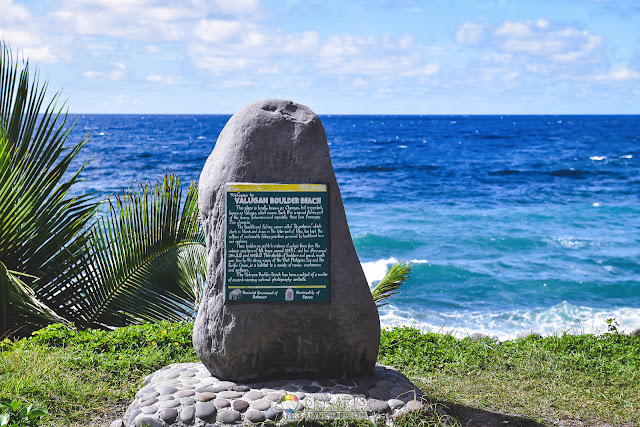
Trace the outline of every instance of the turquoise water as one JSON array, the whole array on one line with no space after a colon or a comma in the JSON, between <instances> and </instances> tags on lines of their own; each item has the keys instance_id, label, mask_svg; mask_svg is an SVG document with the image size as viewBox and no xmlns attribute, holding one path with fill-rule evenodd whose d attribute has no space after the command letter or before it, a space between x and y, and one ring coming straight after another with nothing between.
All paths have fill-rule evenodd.
<instances>
[{"instance_id":1,"label":"turquoise water","mask_svg":"<svg viewBox=\"0 0 640 427\"><path fill-rule=\"evenodd\" d=\"M479 331L506 339L528 329L548 334L559 331L603 332L606 318L615 317L625 331L640 328L640 182L640 121L638 116L322 116L356 249L370 282L378 281L396 259L413 262L412 278L381 312L383 325L414 324L425 329L451 331L460 335ZM139 181L154 180L168 170L177 173L186 185L197 179L219 133L230 116L193 116L81 115L71 140L91 130L93 137L82 154L84 159L94 156L79 191L113 192Z\"/></svg>"}]
</instances>

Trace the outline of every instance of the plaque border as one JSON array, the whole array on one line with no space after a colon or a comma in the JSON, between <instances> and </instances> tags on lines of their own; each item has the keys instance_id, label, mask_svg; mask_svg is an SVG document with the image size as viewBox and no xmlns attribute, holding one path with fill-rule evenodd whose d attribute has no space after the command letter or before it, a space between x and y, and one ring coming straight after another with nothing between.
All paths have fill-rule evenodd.
<instances>
[{"instance_id":1,"label":"plaque border","mask_svg":"<svg viewBox=\"0 0 640 427\"><path fill-rule=\"evenodd\" d=\"M327 304L331 302L332 295L331 288L331 257L330 208L329 185L322 183L259 183L237 182L226 182L224 186L224 211L225 215L223 231L224 241L224 258L222 262L224 266L224 270L222 287L223 301L224 304L230 303L234 305L239 304L250 304L254 303L271 304L284 303L284 301L232 301L227 299L227 233L228 219L227 215L228 211L227 201L229 192L325 192L327 196L327 239L328 243L327 247L328 265L329 284L328 289L328 300L324 301L310 302L314 304ZM309 304L310 301L293 301L285 303L287 305Z\"/></svg>"}]
</instances>

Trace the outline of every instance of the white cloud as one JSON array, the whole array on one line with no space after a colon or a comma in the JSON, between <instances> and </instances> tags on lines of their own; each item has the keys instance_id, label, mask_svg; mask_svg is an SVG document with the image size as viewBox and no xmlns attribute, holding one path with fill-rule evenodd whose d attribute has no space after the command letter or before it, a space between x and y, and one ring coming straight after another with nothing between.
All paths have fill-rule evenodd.
<instances>
[{"instance_id":1,"label":"white cloud","mask_svg":"<svg viewBox=\"0 0 640 427\"><path fill-rule=\"evenodd\" d=\"M23 23L28 21L31 19L31 15L27 9L23 6L14 4L12 0L0 0L0 11L3 11L0 15L0 24L4 24Z\"/></svg>"},{"instance_id":2,"label":"white cloud","mask_svg":"<svg viewBox=\"0 0 640 427\"><path fill-rule=\"evenodd\" d=\"M201 40L208 43L217 43L229 40L239 36L243 30L243 26L238 21L212 20L201 20L194 30L194 35Z\"/></svg>"},{"instance_id":3,"label":"white cloud","mask_svg":"<svg viewBox=\"0 0 640 427\"><path fill-rule=\"evenodd\" d=\"M493 30L490 43L500 51L546 58L557 63L572 63L592 60L598 56L598 51L603 45L602 37L574 27L553 24L545 20L538 20L535 24L530 21L515 22L507 21Z\"/></svg>"},{"instance_id":4,"label":"white cloud","mask_svg":"<svg viewBox=\"0 0 640 427\"><path fill-rule=\"evenodd\" d=\"M146 80L154 83L158 83L163 86L166 86L178 84L182 80L182 76L172 76L160 74L149 74L146 78Z\"/></svg>"},{"instance_id":5,"label":"white cloud","mask_svg":"<svg viewBox=\"0 0 640 427\"><path fill-rule=\"evenodd\" d=\"M456 33L456 41L461 44L474 45L479 44L483 37L484 26L482 25L469 22L464 22L461 26Z\"/></svg>"},{"instance_id":6,"label":"white cloud","mask_svg":"<svg viewBox=\"0 0 640 427\"><path fill-rule=\"evenodd\" d=\"M115 81L123 80L127 77L126 72L127 69L123 62L117 62L113 64L115 69L108 71L98 71L92 70L86 71L82 73L83 77L90 79L99 79Z\"/></svg>"},{"instance_id":7,"label":"white cloud","mask_svg":"<svg viewBox=\"0 0 640 427\"><path fill-rule=\"evenodd\" d=\"M196 27L196 33L203 38L216 37L217 31L210 33L206 30L215 30L215 26L207 25L214 22L221 23L226 21L207 20L212 14L235 15L242 15L256 11L258 6L257 0L236 0L232 1L222 0L213 1L207 0L193 0L168 3L162 0L67 0L60 9L51 13L50 17L60 26L72 29L76 34L92 36L107 36L123 38L130 40L165 41L177 41L189 38Z\"/></svg>"},{"instance_id":8,"label":"white cloud","mask_svg":"<svg viewBox=\"0 0 640 427\"><path fill-rule=\"evenodd\" d=\"M286 37L284 41L284 51L288 53L299 54L305 54L310 52L318 47L320 42L319 34L315 31L306 31L299 35L289 34Z\"/></svg>"},{"instance_id":9,"label":"white cloud","mask_svg":"<svg viewBox=\"0 0 640 427\"><path fill-rule=\"evenodd\" d=\"M620 81L633 80L640 79L640 72L632 70L628 66L627 62L620 62L612 65L609 73L601 75L595 76L592 80L601 81Z\"/></svg>"}]
</instances>

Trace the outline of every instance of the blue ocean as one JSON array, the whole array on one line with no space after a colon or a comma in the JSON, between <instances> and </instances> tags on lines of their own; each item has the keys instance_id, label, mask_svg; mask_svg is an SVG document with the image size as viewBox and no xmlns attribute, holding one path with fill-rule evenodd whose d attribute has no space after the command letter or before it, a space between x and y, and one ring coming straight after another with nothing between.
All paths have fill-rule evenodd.
<instances>
[{"instance_id":1,"label":"blue ocean","mask_svg":"<svg viewBox=\"0 0 640 427\"><path fill-rule=\"evenodd\" d=\"M403 259L413 264L411 278L380 312L383 326L412 325L427 330L464 336L478 331L505 340L529 330L544 334L573 333L600 333L606 331L606 319L615 318L625 332L640 327L640 116L321 116L356 249L370 284L380 279L392 263ZM89 132L93 136L81 154L80 162L91 160L83 173L85 180L75 191L96 192L104 196L148 180L155 181L166 171L176 172L185 186L196 180L229 116L207 115L80 115L68 141L76 142Z\"/></svg>"}]
</instances>

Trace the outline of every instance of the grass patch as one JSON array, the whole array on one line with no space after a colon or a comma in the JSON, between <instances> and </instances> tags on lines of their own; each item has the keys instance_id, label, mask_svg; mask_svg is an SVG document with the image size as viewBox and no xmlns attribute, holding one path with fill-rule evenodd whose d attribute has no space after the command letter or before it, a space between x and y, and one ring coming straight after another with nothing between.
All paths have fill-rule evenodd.
<instances>
[{"instance_id":1,"label":"grass patch","mask_svg":"<svg viewBox=\"0 0 640 427\"><path fill-rule=\"evenodd\" d=\"M567 335L513 340L500 345L489 340L457 339L449 335L422 333L415 329L405 327L382 331L379 362L397 367L423 389L430 403L421 413L399 420L399 425L466 425L471 421L495 426L508 420L508 425L553 425L562 420L571 420L568 425L594 425L607 423L615 425L640 425L640 338L622 334L586 335ZM192 323L163 323L122 328L112 331L78 331L55 325L36 332L32 337L15 342L0 342L0 397L47 408L49 413L41 424L56 427L106 425L126 408L141 385L145 376L171 363L198 361L191 342ZM343 426L368 424L339 422L327 425ZM446 407L447 417L437 408Z\"/></svg>"}]
</instances>

